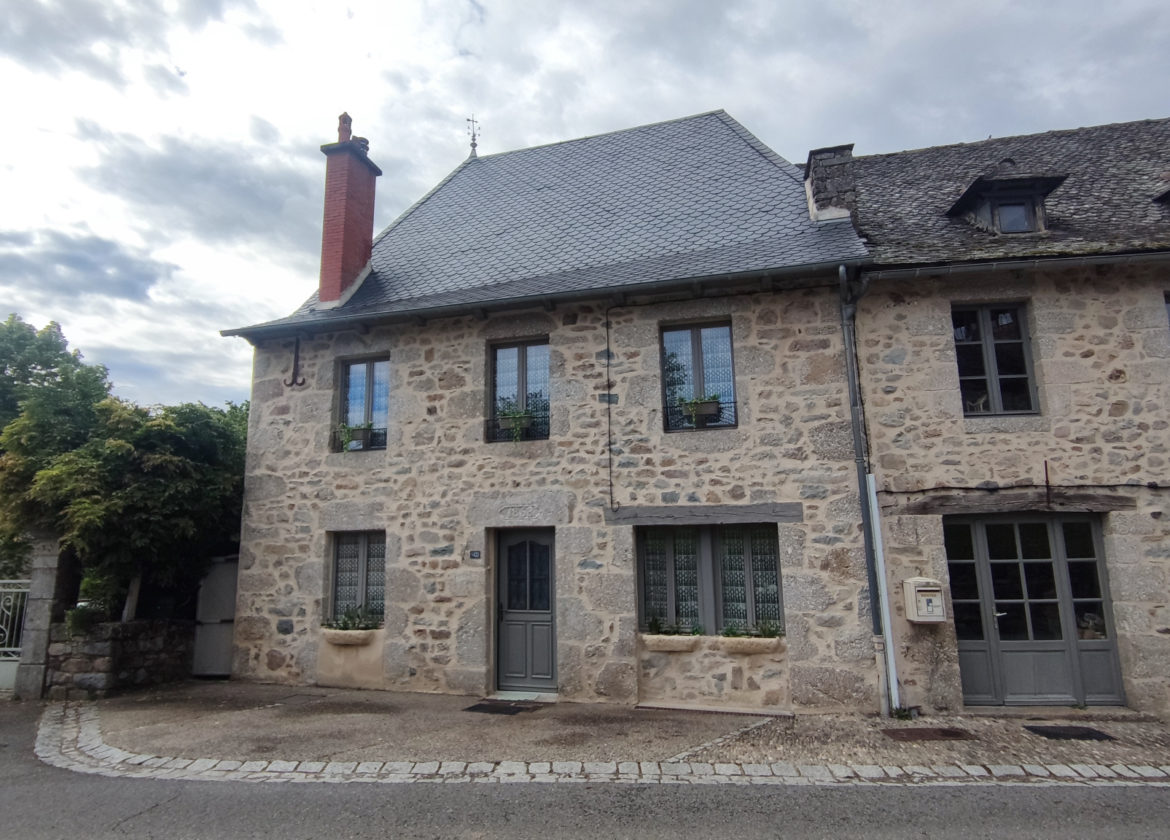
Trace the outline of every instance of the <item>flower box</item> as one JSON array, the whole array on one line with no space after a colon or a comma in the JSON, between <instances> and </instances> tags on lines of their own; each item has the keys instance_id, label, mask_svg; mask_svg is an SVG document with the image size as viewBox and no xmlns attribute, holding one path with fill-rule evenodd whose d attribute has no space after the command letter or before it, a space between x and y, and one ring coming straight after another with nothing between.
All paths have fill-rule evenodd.
<instances>
[{"instance_id":1,"label":"flower box","mask_svg":"<svg viewBox=\"0 0 1170 840\"><path fill-rule=\"evenodd\" d=\"M363 646L369 644L377 631L372 629L360 630L344 630L329 628L322 628L322 636L327 643L339 646Z\"/></svg>"},{"instance_id":2,"label":"flower box","mask_svg":"<svg viewBox=\"0 0 1170 840\"><path fill-rule=\"evenodd\" d=\"M783 641L781 637L764 637L745 636L741 637L721 637L718 642L718 647L726 653L731 654L746 655L772 653L779 649Z\"/></svg>"},{"instance_id":3,"label":"flower box","mask_svg":"<svg viewBox=\"0 0 1170 840\"><path fill-rule=\"evenodd\" d=\"M701 637L693 635L675 635L641 634L642 645L647 651L658 652L687 652L695 650Z\"/></svg>"}]
</instances>

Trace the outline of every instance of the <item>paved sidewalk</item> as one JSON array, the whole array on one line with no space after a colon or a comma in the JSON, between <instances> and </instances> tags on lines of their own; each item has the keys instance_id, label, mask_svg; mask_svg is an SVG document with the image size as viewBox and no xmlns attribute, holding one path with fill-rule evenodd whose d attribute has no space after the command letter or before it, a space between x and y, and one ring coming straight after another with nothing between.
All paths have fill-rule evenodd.
<instances>
[{"instance_id":1,"label":"paved sidewalk","mask_svg":"<svg viewBox=\"0 0 1170 840\"><path fill-rule=\"evenodd\" d=\"M635 710L594 707L548 706L541 711L558 710L540 724L536 715L504 731L533 733L528 746L513 737L516 760L455 760L449 756L479 746L485 759L491 756L488 717L462 713L472 699L363 692L346 707L327 706L317 719L328 722L332 734L329 757L305 758L293 747L315 736L292 730L284 746L257 757L258 747L270 744L255 713L281 707L281 703L262 704L276 694L289 698L291 689L222 684L195 686L185 693L128 696L100 703L48 704L39 727L35 752L46 763L75 771L120 777L250 782L511 783L577 783L812 785L953 785L957 784L1170 785L1170 755L1149 763L1043 762L928 763L928 749L921 750L924 763L881 764L781 761L693 760L697 757L735 756L737 743L750 740L776 719L669 712L639 720ZM402 743L361 744L372 736L354 724L364 716L351 711L360 700L410 721L420 744L434 742L434 752L405 761ZM544 735L565 729L564 720L593 720L598 744L557 745ZM246 727L254 737L248 749L223 749L217 735L240 738ZM434 709L430 730L420 732L407 711ZM641 749L622 760L604 757L606 750L629 749L635 744ZM534 744L541 747L548 760L532 760L524 755ZM203 703L203 715L191 714L187 701ZM103 715L109 715L113 736L103 734ZM669 755L661 751L684 744L685 748ZM315 689L320 702L333 693ZM454 733L455 743L442 740Z\"/></svg>"}]
</instances>

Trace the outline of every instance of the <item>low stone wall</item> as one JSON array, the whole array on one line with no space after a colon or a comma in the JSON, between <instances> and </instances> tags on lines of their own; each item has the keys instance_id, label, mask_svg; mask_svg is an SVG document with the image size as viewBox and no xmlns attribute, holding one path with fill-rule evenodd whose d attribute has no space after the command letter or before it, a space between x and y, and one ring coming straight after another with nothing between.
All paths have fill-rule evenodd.
<instances>
[{"instance_id":1,"label":"low stone wall","mask_svg":"<svg viewBox=\"0 0 1170 840\"><path fill-rule=\"evenodd\" d=\"M690 636L651 636L641 635L638 644L640 669L639 702L701 707L759 708L771 711L789 710L791 706L787 647L785 638L773 639Z\"/></svg>"},{"instance_id":2,"label":"low stone wall","mask_svg":"<svg viewBox=\"0 0 1170 840\"><path fill-rule=\"evenodd\" d=\"M70 637L64 624L52 624L50 632L46 697L51 699L100 698L119 689L181 680L190 676L194 637L193 622L136 621L124 623L111 622L95 625L86 636Z\"/></svg>"}]
</instances>

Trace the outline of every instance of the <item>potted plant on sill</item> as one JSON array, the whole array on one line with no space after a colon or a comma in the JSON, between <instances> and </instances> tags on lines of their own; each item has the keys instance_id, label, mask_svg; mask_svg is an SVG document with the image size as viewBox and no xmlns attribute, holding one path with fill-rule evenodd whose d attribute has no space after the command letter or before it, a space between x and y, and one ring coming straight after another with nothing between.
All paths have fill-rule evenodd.
<instances>
[{"instance_id":1,"label":"potted plant on sill","mask_svg":"<svg viewBox=\"0 0 1170 840\"><path fill-rule=\"evenodd\" d=\"M692 426L698 426L700 419L707 423L713 419L717 420L721 412L721 394L696 396L692 399L679 398L678 403L680 407Z\"/></svg>"},{"instance_id":2,"label":"potted plant on sill","mask_svg":"<svg viewBox=\"0 0 1170 840\"><path fill-rule=\"evenodd\" d=\"M532 424L534 416L525 409L513 408L497 412L497 423L500 430L509 433L513 441L518 441L522 439L524 433Z\"/></svg>"},{"instance_id":3,"label":"potted plant on sill","mask_svg":"<svg viewBox=\"0 0 1170 840\"><path fill-rule=\"evenodd\" d=\"M730 625L723 630L723 637L717 646L727 654L749 655L775 652L780 648L784 634L777 626L767 622L761 622L749 632L735 625Z\"/></svg>"},{"instance_id":4,"label":"potted plant on sill","mask_svg":"<svg viewBox=\"0 0 1170 840\"><path fill-rule=\"evenodd\" d=\"M351 426L342 422L337 429L337 434L339 445L339 451L357 451L369 449L372 430L372 423Z\"/></svg>"},{"instance_id":5,"label":"potted plant on sill","mask_svg":"<svg viewBox=\"0 0 1170 840\"><path fill-rule=\"evenodd\" d=\"M322 622L322 635L326 642L340 646L349 646L368 645L373 638L376 630L381 628L382 624L381 616L368 614L364 607L348 607L340 615Z\"/></svg>"},{"instance_id":6,"label":"potted plant on sill","mask_svg":"<svg viewBox=\"0 0 1170 840\"><path fill-rule=\"evenodd\" d=\"M641 635L641 639L644 649L653 652L689 652L695 650L703 633L703 627L698 624L693 624L689 631L685 631L677 625L664 625L659 617L651 615L647 621L647 632Z\"/></svg>"}]
</instances>

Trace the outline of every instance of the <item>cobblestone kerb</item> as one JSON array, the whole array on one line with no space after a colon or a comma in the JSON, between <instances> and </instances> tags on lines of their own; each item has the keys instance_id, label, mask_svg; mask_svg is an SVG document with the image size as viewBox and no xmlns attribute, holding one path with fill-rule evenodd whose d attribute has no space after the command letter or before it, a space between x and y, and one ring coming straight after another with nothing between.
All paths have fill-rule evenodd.
<instances>
[{"instance_id":1,"label":"cobblestone kerb","mask_svg":"<svg viewBox=\"0 0 1170 840\"><path fill-rule=\"evenodd\" d=\"M549 761L531 762L509 761L384 761L342 762L270 760L237 761L207 757L194 758L133 753L103 743L97 707L90 703L66 703L47 706L39 725L35 752L46 764L74 771L116 777L209 781L261 782L496 783L582 783L793 785L896 785L1017 784L1109 786L1148 785L1170 787L1170 765L1023 764L901 766L840 764L819 765L728 763L707 763L683 761Z\"/></svg>"}]
</instances>

